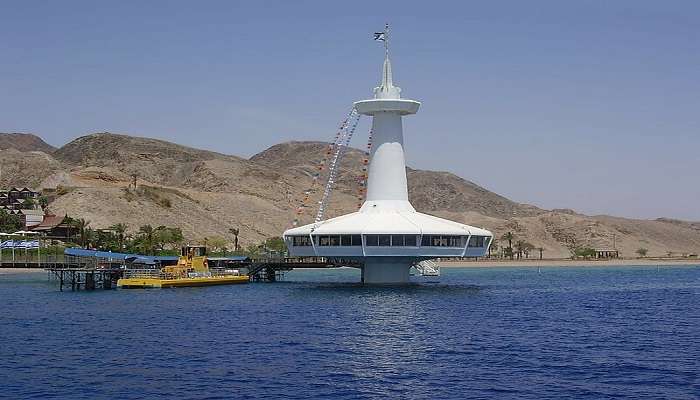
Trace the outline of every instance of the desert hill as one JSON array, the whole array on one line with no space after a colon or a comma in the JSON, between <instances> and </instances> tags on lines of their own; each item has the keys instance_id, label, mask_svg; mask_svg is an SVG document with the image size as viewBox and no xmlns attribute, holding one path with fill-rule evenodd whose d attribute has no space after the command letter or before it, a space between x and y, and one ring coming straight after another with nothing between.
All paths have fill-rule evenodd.
<instances>
[{"instance_id":1,"label":"desert hill","mask_svg":"<svg viewBox=\"0 0 700 400\"><path fill-rule=\"evenodd\" d=\"M49 206L51 212L89 219L93 228L104 228L118 222L126 223L133 231L143 224L180 226L187 237L193 240L214 236L232 239L228 228L240 228L242 243L253 243L278 234L290 226L306 190L314 189L300 223L312 222L322 187L314 184L312 177L329 144L320 142L291 142L275 145L249 159L191 148L159 140L107 133L99 133L81 137L50 153L38 152L21 153L13 148L0 151L2 158L15 160L17 167L3 172L1 186L62 187ZM651 220L636 220L605 216L586 216L567 209L546 210L512 201L451 173L417 170L408 168L409 197L418 210L490 229L498 236L508 231L544 250L545 257L563 257L569 254L567 247L572 243L610 249L614 243L627 257L640 247L648 248L650 255L697 253L700 248L700 226L695 223L667 219ZM349 149L343 160L326 218L357 210L359 188L358 182L364 153L356 149ZM137 178L137 190L129 186L135 174Z\"/></svg>"},{"instance_id":2,"label":"desert hill","mask_svg":"<svg viewBox=\"0 0 700 400\"><path fill-rule=\"evenodd\" d=\"M56 149L45 142L39 137L33 134L21 133L0 133L0 150L3 150L12 148L22 152L39 151L47 153L50 153Z\"/></svg>"}]
</instances>

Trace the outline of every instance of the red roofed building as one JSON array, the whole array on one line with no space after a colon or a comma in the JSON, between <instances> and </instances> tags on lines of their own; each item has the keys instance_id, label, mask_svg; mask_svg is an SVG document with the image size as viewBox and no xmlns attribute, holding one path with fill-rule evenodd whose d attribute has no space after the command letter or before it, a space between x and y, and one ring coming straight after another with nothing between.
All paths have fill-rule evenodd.
<instances>
[{"instance_id":1,"label":"red roofed building","mask_svg":"<svg viewBox=\"0 0 700 400\"><path fill-rule=\"evenodd\" d=\"M45 215L43 221L39 224L29 228L32 231L44 233L47 238L68 241L75 238L78 233L78 229L69 223L70 219L66 216Z\"/></svg>"}]
</instances>

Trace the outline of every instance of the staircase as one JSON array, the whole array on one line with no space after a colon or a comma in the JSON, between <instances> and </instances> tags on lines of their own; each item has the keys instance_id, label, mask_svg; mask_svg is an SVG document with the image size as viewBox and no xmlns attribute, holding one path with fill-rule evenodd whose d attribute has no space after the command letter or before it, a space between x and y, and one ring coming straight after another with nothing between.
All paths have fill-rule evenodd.
<instances>
[{"instance_id":1,"label":"staircase","mask_svg":"<svg viewBox=\"0 0 700 400\"><path fill-rule=\"evenodd\" d=\"M420 276L430 276L434 277L436 276L440 276L440 268L438 263L432 259L424 260L414 264L414 267Z\"/></svg>"}]
</instances>

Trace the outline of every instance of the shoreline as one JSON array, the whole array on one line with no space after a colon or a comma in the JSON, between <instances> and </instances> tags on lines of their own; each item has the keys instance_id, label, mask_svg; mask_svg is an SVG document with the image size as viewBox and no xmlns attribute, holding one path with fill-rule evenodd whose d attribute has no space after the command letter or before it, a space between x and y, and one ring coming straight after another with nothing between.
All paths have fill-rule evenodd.
<instances>
[{"instance_id":1,"label":"shoreline","mask_svg":"<svg viewBox=\"0 0 700 400\"><path fill-rule=\"evenodd\" d=\"M467 267L479 268L482 267L579 267L632 266L700 266L700 260L696 259L626 259L592 260L548 259L538 260L540 259L524 259L522 260L509 260L499 261L487 260L469 261L465 260L455 261L443 261L439 262L440 268Z\"/></svg>"},{"instance_id":2,"label":"shoreline","mask_svg":"<svg viewBox=\"0 0 700 400\"><path fill-rule=\"evenodd\" d=\"M46 271L42 268L23 268L17 267L19 268L0 268L0 275L12 275L16 274L37 273L45 273Z\"/></svg>"},{"instance_id":3,"label":"shoreline","mask_svg":"<svg viewBox=\"0 0 700 400\"><path fill-rule=\"evenodd\" d=\"M632 267L637 266L641 267L648 266L679 266L700 267L700 260L688 259L627 259L605 260L600 261L594 260L545 259L541 260L537 259L526 259L522 260L501 260L497 261L489 260L483 260L471 261L467 260L451 261L440 261L438 265L442 268L497 268L534 267L596 267L625 266ZM33 274L46 272L43 268L29 268L19 267L17 268L0 268L0 275Z\"/></svg>"}]
</instances>

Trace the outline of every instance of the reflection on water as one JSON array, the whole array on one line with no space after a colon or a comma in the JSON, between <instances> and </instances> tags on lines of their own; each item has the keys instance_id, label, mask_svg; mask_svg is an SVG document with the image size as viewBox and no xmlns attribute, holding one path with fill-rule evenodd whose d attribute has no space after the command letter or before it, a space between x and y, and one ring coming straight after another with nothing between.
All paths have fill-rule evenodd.
<instances>
[{"instance_id":1,"label":"reflection on water","mask_svg":"<svg viewBox=\"0 0 700 400\"><path fill-rule=\"evenodd\" d=\"M542 268L542 274L531 268L495 269L444 269L439 283L423 283L400 287L367 287L354 283L360 278L357 270L292 271L285 282L226 287L61 293L42 276L0 276L0 297L4 305L0 314L0 396L75 398L452 398L693 398L696 394L698 347L700 268Z\"/></svg>"}]
</instances>

